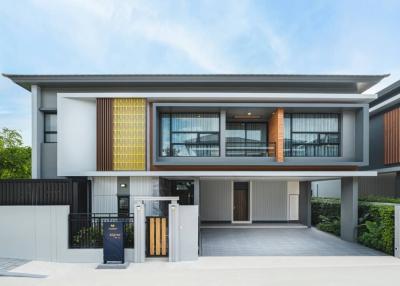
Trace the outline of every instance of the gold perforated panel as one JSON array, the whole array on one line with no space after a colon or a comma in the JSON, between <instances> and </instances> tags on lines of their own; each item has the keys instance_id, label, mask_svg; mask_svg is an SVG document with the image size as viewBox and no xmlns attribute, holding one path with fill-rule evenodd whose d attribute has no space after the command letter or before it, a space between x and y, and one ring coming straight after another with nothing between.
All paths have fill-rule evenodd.
<instances>
[{"instance_id":1,"label":"gold perforated panel","mask_svg":"<svg viewBox=\"0 0 400 286\"><path fill-rule=\"evenodd\" d=\"M146 99L128 98L117 98L113 100L113 170L145 170L145 155L146 149L145 145L146 137Z\"/></svg>"}]
</instances>

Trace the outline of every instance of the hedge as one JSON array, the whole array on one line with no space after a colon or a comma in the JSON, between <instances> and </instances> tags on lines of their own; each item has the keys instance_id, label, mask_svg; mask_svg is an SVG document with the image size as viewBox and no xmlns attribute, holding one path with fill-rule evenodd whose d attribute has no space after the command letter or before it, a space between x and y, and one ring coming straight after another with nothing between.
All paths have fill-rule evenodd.
<instances>
[{"instance_id":1,"label":"hedge","mask_svg":"<svg viewBox=\"0 0 400 286\"><path fill-rule=\"evenodd\" d=\"M393 255L394 251L394 206L391 204L387 204L367 202L360 201L358 212L359 217L358 228L358 242L368 247ZM340 237L340 199L314 198L312 200L312 225L323 231L331 233Z\"/></svg>"}]
</instances>

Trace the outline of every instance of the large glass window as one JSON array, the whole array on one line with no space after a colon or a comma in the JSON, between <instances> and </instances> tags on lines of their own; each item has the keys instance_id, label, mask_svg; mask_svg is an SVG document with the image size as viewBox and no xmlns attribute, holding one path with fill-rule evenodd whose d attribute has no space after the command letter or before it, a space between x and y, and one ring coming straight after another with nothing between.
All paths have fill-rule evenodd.
<instances>
[{"instance_id":1,"label":"large glass window","mask_svg":"<svg viewBox=\"0 0 400 286\"><path fill-rule=\"evenodd\" d=\"M220 149L219 144L220 130L219 113L161 113L160 116L161 129L160 140L160 155L167 157L215 157L219 156Z\"/></svg>"},{"instance_id":2,"label":"large glass window","mask_svg":"<svg viewBox=\"0 0 400 286\"><path fill-rule=\"evenodd\" d=\"M44 139L45 143L56 143L57 141L57 114L53 113L45 113L44 116Z\"/></svg>"},{"instance_id":3,"label":"large glass window","mask_svg":"<svg viewBox=\"0 0 400 286\"><path fill-rule=\"evenodd\" d=\"M233 122L228 122L226 126L226 156L268 156L267 139L267 123Z\"/></svg>"},{"instance_id":4,"label":"large glass window","mask_svg":"<svg viewBox=\"0 0 400 286\"><path fill-rule=\"evenodd\" d=\"M306 113L302 114L296 113L291 114L285 114L285 156L290 157L336 157L340 156L340 118L339 114L310 114Z\"/></svg>"}]
</instances>

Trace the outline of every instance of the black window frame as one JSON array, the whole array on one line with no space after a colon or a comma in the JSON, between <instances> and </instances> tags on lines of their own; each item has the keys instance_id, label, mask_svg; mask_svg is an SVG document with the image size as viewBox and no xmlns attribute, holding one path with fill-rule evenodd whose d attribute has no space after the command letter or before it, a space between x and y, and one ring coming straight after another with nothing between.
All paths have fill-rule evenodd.
<instances>
[{"instance_id":1,"label":"black window frame","mask_svg":"<svg viewBox=\"0 0 400 286\"><path fill-rule=\"evenodd\" d=\"M45 111L47 112L43 112L43 131L44 139L43 137L44 143L57 143L58 139L57 133L59 132L57 131L47 131L46 128L46 116L51 115L56 115L56 121L57 119L57 112L53 111ZM49 134L55 134L56 136L56 140L54 141L49 141L47 140L47 136L45 136ZM57 125L57 129L58 131L58 127Z\"/></svg>"},{"instance_id":2,"label":"black window frame","mask_svg":"<svg viewBox=\"0 0 400 286\"><path fill-rule=\"evenodd\" d=\"M226 157L267 157L268 151L269 142L268 139L268 126L267 122L253 121L248 121L244 122L240 121L229 121L225 123L228 127L228 124L244 124L244 133L245 135L244 142L241 142L245 145L244 148L244 155L228 155L228 144L231 143L241 143L239 142L228 142L226 134L225 135L225 153ZM258 124L262 125L265 124L266 136L265 135L266 139L265 141L256 142L265 145L260 147L265 147L265 155L248 155L249 150L248 152L247 145L249 143L257 143L255 142L248 142L247 134L249 130L247 126L250 124ZM228 129L226 126L225 132Z\"/></svg>"},{"instance_id":3,"label":"black window frame","mask_svg":"<svg viewBox=\"0 0 400 286\"><path fill-rule=\"evenodd\" d=\"M159 156L165 158L169 157L174 158L207 158L205 157L213 158L221 156L221 128L220 130L221 122L221 116L219 112L159 112L159 120L158 122L160 126L158 136L159 134L159 148L158 152ZM172 114L211 114L218 115L218 127L219 131L172 131ZM218 147L218 155L214 156L173 156L173 146L188 146L186 145L197 146L207 146L214 145ZM163 128L162 123L162 116L168 114L169 124L169 151L167 155L162 155L162 149L163 145L162 138L163 138L162 133ZM174 134L196 134L196 142L192 143L173 143L172 138ZM201 142L200 137L201 134L216 134L218 138L217 143L211 143Z\"/></svg>"},{"instance_id":4,"label":"black window frame","mask_svg":"<svg viewBox=\"0 0 400 286\"><path fill-rule=\"evenodd\" d=\"M290 148L289 152L284 151L284 157L313 157L334 158L341 157L342 147L342 126L341 113L322 113L320 112L316 113L310 112L312 113L303 113L296 112L292 113L285 113L285 117L290 117L290 142L289 144ZM307 131L293 131L293 114L307 114L316 116L319 115L336 115L338 120L338 131L336 132ZM327 156L317 156L303 155L305 156L294 155L293 149L297 146L304 146L302 145L309 146L337 146L338 151L337 155ZM293 143L293 134L317 134L318 143ZM338 143L321 143L321 135L328 135L333 134L338 136ZM285 144L284 144L286 149L286 142Z\"/></svg>"},{"instance_id":5,"label":"black window frame","mask_svg":"<svg viewBox=\"0 0 400 286\"><path fill-rule=\"evenodd\" d=\"M118 217L128 217L130 212L130 196L128 195L118 195L117 197L118 201L117 212L118 213ZM127 211L121 212L121 204L120 200L123 199L127 199L128 205Z\"/></svg>"}]
</instances>

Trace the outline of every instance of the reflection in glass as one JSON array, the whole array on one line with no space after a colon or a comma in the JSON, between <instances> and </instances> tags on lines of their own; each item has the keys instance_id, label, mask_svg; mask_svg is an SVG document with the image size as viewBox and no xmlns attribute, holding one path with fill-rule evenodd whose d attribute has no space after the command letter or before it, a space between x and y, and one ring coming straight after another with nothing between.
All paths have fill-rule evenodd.
<instances>
[{"instance_id":1,"label":"reflection in glass","mask_svg":"<svg viewBox=\"0 0 400 286\"><path fill-rule=\"evenodd\" d=\"M226 126L226 156L268 156L267 139L267 132L266 123L232 122L228 122Z\"/></svg>"},{"instance_id":2,"label":"reflection in glass","mask_svg":"<svg viewBox=\"0 0 400 286\"><path fill-rule=\"evenodd\" d=\"M219 156L219 113L161 113L161 148L160 152L161 156L184 157L212 157Z\"/></svg>"},{"instance_id":3,"label":"reflection in glass","mask_svg":"<svg viewBox=\"0 0 400 286\"><path fill-rule=\"evenodd\" d=\"M285 126L285 156L302 157L336 157L340 156L340 123L339 114L313 114L306 113L302 114L285 114L285 118L284 122Z\"/></svg>"}]
</instances>

